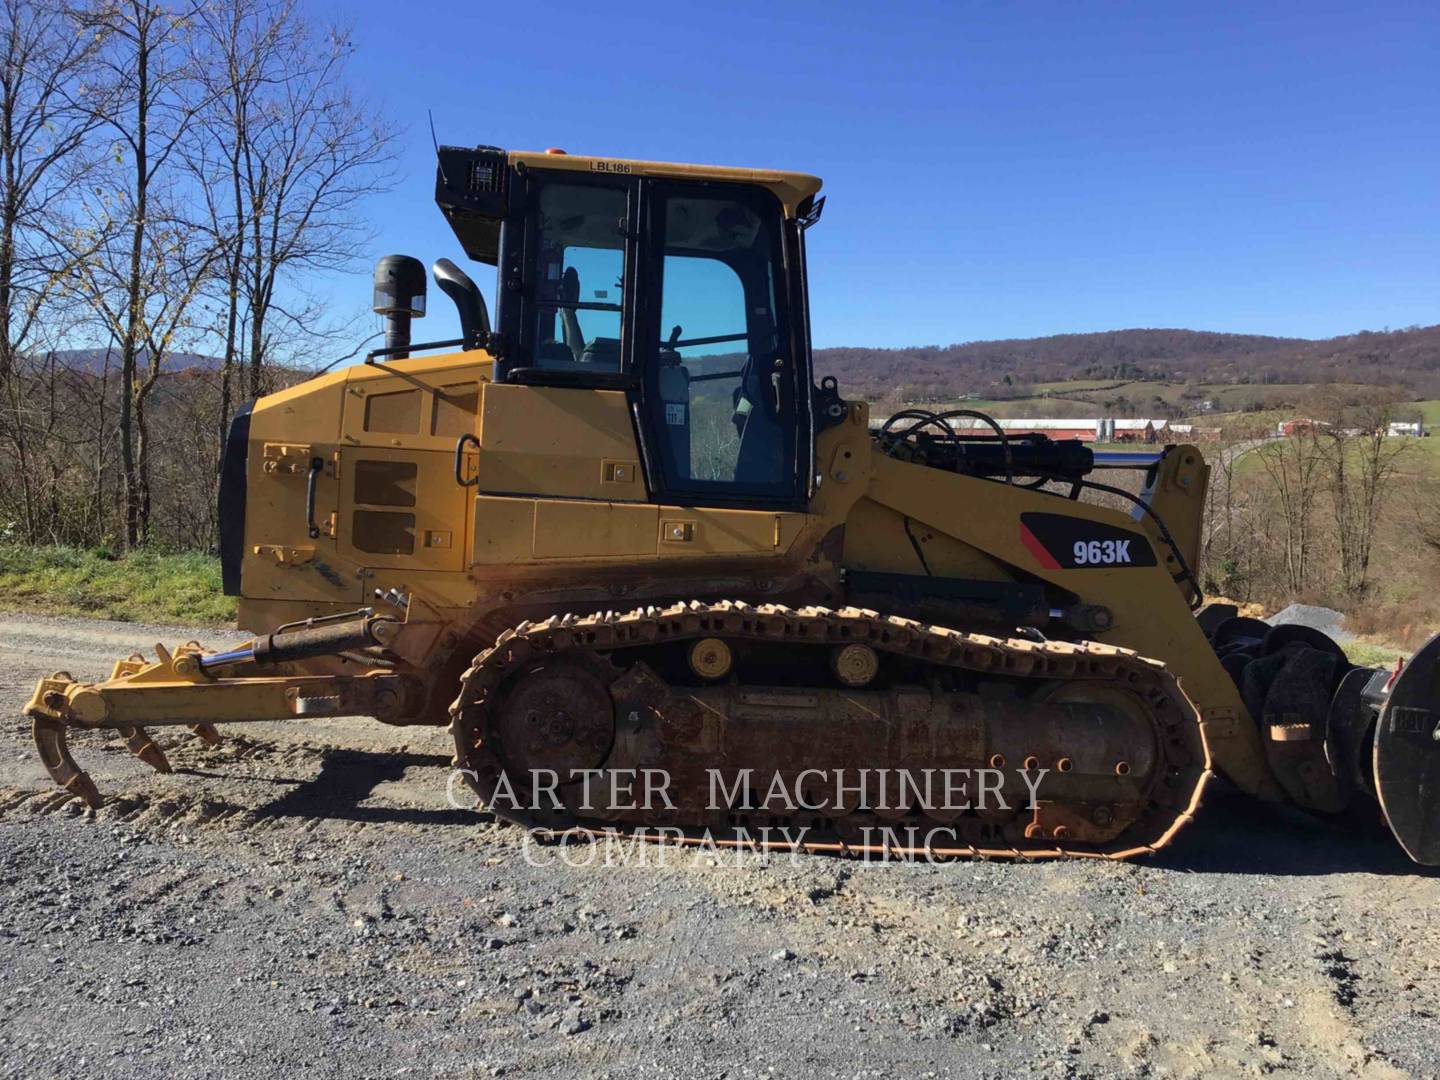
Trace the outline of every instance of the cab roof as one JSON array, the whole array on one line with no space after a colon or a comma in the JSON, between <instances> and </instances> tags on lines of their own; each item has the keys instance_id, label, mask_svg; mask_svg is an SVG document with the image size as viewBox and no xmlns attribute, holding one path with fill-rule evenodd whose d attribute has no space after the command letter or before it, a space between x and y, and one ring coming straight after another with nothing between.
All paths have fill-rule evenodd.
<instances>
[{"instance_id":1,"label":"cab roof","mask_svg":"<svg viewBox=\"0 0 1440 1080\"><path fill-rule=\"evenodd\" d=\"M787 171L611 158L572 154L562 151L508 151L510 165L522 163L529 167L550 170L570 170L591 173L634 175L680 179L751 183L767 187L782 201L787 216L794 217L802 203L821 189L822 179L809 174Z\"/></svg>"}]
</instances>

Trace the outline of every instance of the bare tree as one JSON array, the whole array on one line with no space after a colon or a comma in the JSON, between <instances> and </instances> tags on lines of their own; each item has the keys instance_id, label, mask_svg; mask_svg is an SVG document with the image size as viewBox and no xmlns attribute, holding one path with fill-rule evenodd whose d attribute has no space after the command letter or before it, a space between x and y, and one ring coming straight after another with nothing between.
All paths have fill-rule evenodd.
<instances>
[{"instance_id":1,"label":"bare tree","mask_svg":"<svg viewBox=\"0 0 1440 1080\"><path fill-rule=\"evenodd\" d=\"M288 3L269 4L252 0L237 0L202 11L199 37L213 62L201 68L211 98L196 136L186 148L187 165L204 206L204 219L222 256L214 282L220 293L220 313L214 334L223 343L216 439L212 454L217 470L232 412L237 366L243 376L246 306L244 294L247 238L249 234L250 207L245 192L252 123L263 113L265 91L285 77L275 46L291 17Z\"/></svg>"},{"instance_id":2,"label":"bare tree","mask_svg":"<svg viewBox=\"0 0 1440 1080\"><path fill-rule=\"evenodd\" d=\"M34 543L42 538L35 472L36 433L29 421L29 397L22 389L25 364L44 311L57 302L57 290L66 264L65 245L58 241L65 228L65 202L68 189L82 177L88 163L84 142L98 121L84 99L98 40L92 35L77 34L72 20L55 8L25 0L0 0L0 197L0 439L14 462L23 537Z\"/></svg>"},{"instance_id":3,"label":"bare tree","mask_svg":"<svg viewBox=\"0 0 1440 1080\"><path fill-rule=\"evenodd\" d=\"M208 52L220 59L207 74L212 104L205 113L205 138L191 158L202 187L214 191L207 204L212 228L226 249L223 273L225 354L227 367L243 355L240 393L258 394L267 389L266 369L288 343L315 343L342 329L322 306L306 300L297 277L304 273L353 265L370 237L357 212L357 203L389 184L394 130L350 93L344 71L353 49L348 31L307 23L293 0L235 0L207 11L200 23ZM227 379L221 419L224 424L230 410ZM290 286L282 303L281 284Z\"/></svg>"},{"instance_id":4,"label":"bare tree","mask_svg":"<svg viewBox=\"0 0 1440 1080\"><path fill-rule=\"evenodd\" d=\"M125 546L140 546L149 533L151 444L145 405L179 336L191 328L192 308L218 255L206 236L187 221L172 167L200 112L208 103L190 44L199 5L175 9L141 0L109 0L80 14L79 23L88 32L104 36L98 59L105 83L94 114L112 138L113 169L108 184L86 203L90 221L86 236L95 253L76 264L79 286L118 351L121 387L119 424L125 511Z\"/></svg>"},{"instance_id":5,"label":"bare tree","mask_svg":"<svg viewBox=\"0 0 1440 1080\"><path fill-rule=\"evenodd\" d=\"M1270 483L1281 548L1285 588L1292 595L1302 593L1312 582L1314 552L1312 547L1315 519L1315 507L1322 480L1322 458L1314 425L1306 425L1291 436L1268 443L1253 451Z\"/></svg>"},{"instance_id":6,"label":"bare tree","mask_svg":"<svg viewBox=\"0 0 1440 1080\"><path fill-rule=\"evenodd\" d=\"M1254 552L1254 535L1247 495L1240 476L1240 463L1272 437L1257 424L1226 425L1216 441L1205 445L1204 453L1211 470L1209 490L1205 501L1201 551L1202 573L1210 588L1233 594L1247 579Z\"/></svg>"},{"instance_id":7,"label":"bare tree","mask_svg":"<svg viewBox=\"0 0 1440 1080\"><path fill-rule=\"evenodd\" d=\"M1322 436L1326 488L1329 494L1342 592L1352 597L1362 593L1368 583L1374 538L1378 530L1380 511L1385 504L1397 466L1408 447L1407 439L1390 437L1387 430L1394 415L1394 405L1382 400L1335 408Z\"/></svg>"},{"instance_id":8,"label":"bare tree","mask_svg":"<svg viewBox=\"0 0 1440 1080\"><path fill-rule=\"evenodd\" d=\"M143 544L156 531L161 542L202 543L214 535L213 476L196 475L195 461L217 458L237 395L259 394L294 377L285 366L307 345L324 343L352 330L355 318L338 317L304 289L309 273L351 265L369 239L357 204L388 183L393 132L346 87L349 34L305 19L298 0L74 0L53 10L34 0L0 0L0 419L0 533L39 542ZM219 373L175 362L177 353L198 347L205 334L224 344Z\"/></svg>"}]
</instances>

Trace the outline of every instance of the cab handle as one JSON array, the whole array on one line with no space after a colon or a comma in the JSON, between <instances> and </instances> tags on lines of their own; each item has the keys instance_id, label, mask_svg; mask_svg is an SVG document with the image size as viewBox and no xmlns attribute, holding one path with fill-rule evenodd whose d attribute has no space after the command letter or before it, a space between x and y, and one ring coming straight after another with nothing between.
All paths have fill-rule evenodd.
<instances>
[{"instance_id":1,"label":"cab handle","mask_svg":"<svg viewBox=\"0 0 1440 1080\"><path fill-rule=\"evenodd\" d=\"M479 480L478 474L474 479L467 481L464 477L464 454L467 443L473 444L476 451L480 450L481 446L477 437L469 432L458 437L455 449L454 464L454 475L456 483L462 487L478 486Z\"/></svg>"}]
</instances>

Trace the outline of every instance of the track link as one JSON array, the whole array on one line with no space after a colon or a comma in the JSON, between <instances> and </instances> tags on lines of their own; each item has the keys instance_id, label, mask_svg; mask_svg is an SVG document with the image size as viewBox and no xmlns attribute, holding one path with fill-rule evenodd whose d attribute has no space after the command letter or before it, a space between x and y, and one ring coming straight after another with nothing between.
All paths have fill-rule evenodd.
<instances>
[{"instance_id":1,"label":"track link","mask_svg":"<svg viewBox=\"0 0 1440 1080\"><path fill-rule=\"evenodd\" d=\"M480 652L462 677L460 694L451 706L451 731L457 750L455 763L483 801L488 801L504 768L489 730L491 706L506 693L507 681L543 660L561 660L620 673L614 658L642 661L658 647L713 637L732 642L806 649L862 644L880 653L917 661L939 674L945 669L1034 685L1081 683L1116 689L1143 704L1158 756L1135 820L1118 836L1106 843L1069 842L1054 835L1001 836L1002 829L985 827L949 844L906 845L895 826L935 824L927 819L875 822L892 828L881 843L869 841L869 830L857 830L856 815L812 818L802 840L719 839L710 833L685 836L687 842L748 847L789 847L836 854L1031 859L1073 856L1121 859L1144 855L1166 845L1197 810L1210 773L1210 756L1194 709L1164 665L1127 650L1098 643L1049 642L972 634L858 608L790 607L734 601L690 601L666 606L523 622L500 633L494 645ZM615 831L615 822L555 813L534 817L490 806L498 816L552 835L574 828ZM730 815L730 824L752 830L775 823L774 817ZM658 825L697 828L699 823L673 820Z\"/></svg>"}]
</instances>

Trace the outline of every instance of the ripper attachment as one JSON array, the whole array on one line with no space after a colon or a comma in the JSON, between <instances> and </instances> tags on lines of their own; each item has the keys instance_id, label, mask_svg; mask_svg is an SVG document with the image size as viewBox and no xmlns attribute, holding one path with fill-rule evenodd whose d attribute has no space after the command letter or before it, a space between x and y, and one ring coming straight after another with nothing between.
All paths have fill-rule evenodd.
<instances>
[{"instance_id":1,"label":"ripper attachment","mask_svg":"<svg viewBox=\"0 0 1440 1080\"><path fill-rule=\"evenodd\" d=\"M68 728L112 729L119 732L135 755L161 773L173 771L164 753L145 727L184 725L210 746L221 741L214 724L358 714L385 718L406 710L419 691L411 678L377 664L371 668L358 650L384 649L396 636L401 622L367 608L330 617L288 624L235 650L209 653L192 641L172 651L158 644L154 662L138 654L117 662L108 681L82 684L65 671L40 680L26 708L41 761L55 782L96 808L103 801L92 779L76 764L67 746ZM287 666L294 661L350 654L366 669L355 675L292 675Z\"/></svg>"}]
</instances>

